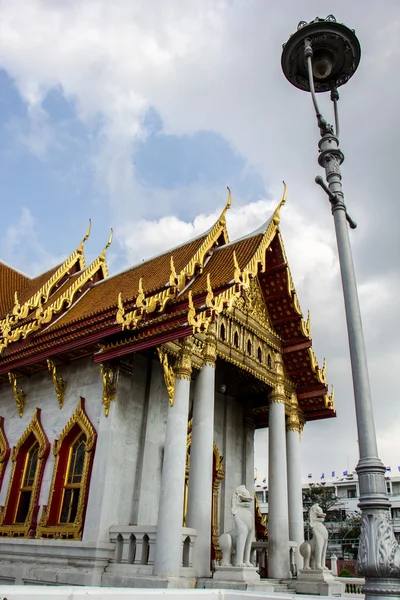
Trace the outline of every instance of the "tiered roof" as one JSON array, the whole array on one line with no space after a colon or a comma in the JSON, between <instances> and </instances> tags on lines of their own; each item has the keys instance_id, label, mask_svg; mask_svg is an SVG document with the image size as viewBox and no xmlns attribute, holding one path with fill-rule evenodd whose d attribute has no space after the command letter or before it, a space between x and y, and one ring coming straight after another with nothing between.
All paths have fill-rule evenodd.
<instances>
[{"instance_id":1,"label":"tiered roof","mask_svg":"<svg viewBox=\"0 0 400 600\"><path fill-rule=\"evenodd\" d=\"M111 238L98 258L86 268L84 258L84 246L89 230L77 249L61 265L32 280L0 262L0 379L7 379L7 373L12 370L22 374L29 374L45 368L47 358L68 360L89 354L93 355L95 362L104 362L133 352L187 336L193 331L193 316L219 312L231 304L233 299L248 288L252 278L258 278L272 326L282 341L282 350L287 373L296 386L299 403L308 420L334 416L333 398L328 397L324 366L321 370L313 353L308 320L304 322L293 284L279 229L279 212L285 196L272 216L262 228L240 240L230 243L226 227L226 212L230 205L230 194L228 202L214 226L201 236L112 277L107 277L106 252Z\"/></svg>"}]
</instances>

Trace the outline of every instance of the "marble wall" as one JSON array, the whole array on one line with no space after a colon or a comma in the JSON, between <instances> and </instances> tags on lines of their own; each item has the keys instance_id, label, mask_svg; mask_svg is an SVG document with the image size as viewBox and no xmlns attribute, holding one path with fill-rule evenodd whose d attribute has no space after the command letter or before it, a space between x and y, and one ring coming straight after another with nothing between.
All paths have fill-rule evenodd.
<instances>
[{"instance_id":1,"label":"marble wall","mask_svg":"<svg viewBox=\"0 0 400 600\"><path fill-rule=\"evenodd\" d=\"M3 383L0 387L0 415L4 417L4 427L10 447L14 446L29 424L37 407L41 408L41 422L51 445L56 439L76 409L80 396L85 397L85 409L98 435L95 450L82 544L87 549L102 546L109 552L109 528L115 525L157 525L166 424L169 406L169 401L164 382L162 368L156 355L148 353L133 355L132 372L120 371L116 400L111 403L108 418L102 405L102 378L99 365L93 363L93 358L85 358L60 367L59 372L67 383L63 408L59 408L50 373L45 372L17 380L27 395L23 417L19 419L11 385ZM225 477L221 484L219 502L220 532L232 530L231 500L234 489L243 482L245 463L243 406L233 397L217 390L215 397L214 439L224 460ZM50 452L45 468L39 501L40 507L47 503L55 456ZM0 495L0 505L4 504L11 471L11 461L9 459ZM66 558L72 542L67 542L63 554ZM0 540L0 556L5 548L6 540ZM194 381L192 381L190 407L193 402ZM54 541L55 546L62 545L63 541ZM35 544L43 544L48 542L37 540ZM25 544L22 539L17 544Z\"/></svg>"}]
</instances>

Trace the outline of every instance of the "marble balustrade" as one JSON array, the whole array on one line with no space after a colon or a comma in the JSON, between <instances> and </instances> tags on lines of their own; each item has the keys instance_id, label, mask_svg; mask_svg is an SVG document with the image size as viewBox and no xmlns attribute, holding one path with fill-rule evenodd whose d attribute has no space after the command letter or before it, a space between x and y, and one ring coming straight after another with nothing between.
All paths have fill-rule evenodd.
<instances>
[{"instance_id":1,"label":"marble balustrade","mask_svg":"<svg viewBox=\"0 0 400 600\"><path fill-rule=\"evenodd\" d=\"M115 551L114 556L111 562L115 564L133 565L145 573L151 572L151 568L154 563L154 556L157 533L157 526L153 525L142 525L138 526L130 525L117 525L110 528L110 542L115 544ZM192 570L196 568L194 561L194 551L197 535L196 530L186 527L182 527L181 542L181 576L185 576L185 570L188 571L186 575L191 576Z\"/></svg>"}]
</instances>

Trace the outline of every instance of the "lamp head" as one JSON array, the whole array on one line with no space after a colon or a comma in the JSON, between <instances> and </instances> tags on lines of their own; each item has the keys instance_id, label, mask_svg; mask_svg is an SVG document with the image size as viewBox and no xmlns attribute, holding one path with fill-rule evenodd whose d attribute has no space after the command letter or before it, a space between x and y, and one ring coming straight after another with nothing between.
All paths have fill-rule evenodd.
<instances>
[{"instance_id":1,"label":"lamp head","mask_svg":"<svg viewBox=\"0 0 400 600\"><path fill-rule=\"evenodd\" d=\"M307 40L311 46L312 50L313 79L316 93L329 91L334 87L338 87L346 83L357 69L361 54L361 48L354 31L343 24L337 22L333 15L329 15L326 19L317 18L309 23L302 21L298 24L297 31L291 35L287 43L283 45L283 49L281 62L283 72L290 83L301 90L310 91L305 54L305 46Z\"/></svg>"}]
</instances>

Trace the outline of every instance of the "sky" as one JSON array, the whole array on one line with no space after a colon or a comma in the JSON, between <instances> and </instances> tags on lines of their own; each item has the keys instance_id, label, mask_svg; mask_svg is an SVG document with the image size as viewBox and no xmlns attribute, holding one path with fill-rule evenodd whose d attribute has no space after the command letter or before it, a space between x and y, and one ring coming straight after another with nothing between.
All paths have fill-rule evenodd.
<instances>
[{"instance_id":1,"label":"sky","mask_svg":"<svg viewBox=\"0 0 400 600\"><path fill-rule=\"evenodd\" d=\"M350 232L362 311L380 457L396 473L400 464L400 406L397 370L400 366L398 301L400 290L399 265L399 186L396 178L400 163L399 128L400 87L396 75L400 68L400 4L395 0L376 3L371 0L335 1L315 0L273 2L269 0L120 0L111 3L106 0L0 0L0 200L2 209L0 259L33 277L61 261L79 244L92 218L92 233L87 245L87 260L97 256L108 240L110 228L114 228L114 240L107 258L111 274L203 232L215 221L227 199L226 185L232 189L232 206L227 218L231 240L258 228L270 215L282 195L282 179L288 186L287 202L281 213L281 228L295 285L304 315L310 309L313 344L320 365L326 357L328 382L334 385L337 418L307 424L302 435L303 480L312 472L314 481L354 469L358 457L357 434L342 293L330 204L313 178L322 172L316 161L318 133L309 95L292 87L281 73L280 60L282 45L300 22L332 14L355 30L363 47L360 67L348 84L340 89L341 148L346 157L342 169L347 208L359 227ZM267 435L262 429L256 433L255 465L260 479L267 475ZM319 98L328 121L333 119L329 99Z\"/></svg>"}]
</instances>

